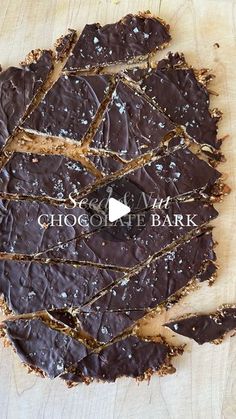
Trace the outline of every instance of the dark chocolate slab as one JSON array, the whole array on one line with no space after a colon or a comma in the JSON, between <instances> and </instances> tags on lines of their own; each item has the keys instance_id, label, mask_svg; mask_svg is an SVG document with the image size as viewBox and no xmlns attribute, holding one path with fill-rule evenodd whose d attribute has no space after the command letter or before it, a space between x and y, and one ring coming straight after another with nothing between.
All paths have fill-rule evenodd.
<instances>
[{"instance_id":1,"label":"dark chocolate slab","mask_svg":"<svg viewBox=\"0 0 236 419\"><path fill-rule=\"evenodd\" d=\"M42 155L27 153L14 153L0 172L0 192L8 193L16 195L39 196L46 196L58 199L68 199L69 193L78 193L84 187L94 182L96 178L84 168L80 162L68 158L60 155Z\"/></svg>"},{"instance_id":2,"label":"dark chocolate slab","mask_svg":"<svg viewBox=\"0 0 236 419\"><path fill-rule=\"evenodd\" d=\"M231 331L235 331L236 327L236 306L226 306L219 309L214 313L208 314L189 315L185 318L177 319L167 323L165 325L176 333L187 337L195 340L199 344L203 344L207 342L218 341L222 339L226 333Z\"/></svg>"},{"instance_id":3,"label":"dark chocolate slab","mask_svg":"<svg viewBox=\"0 0 236 419\"><path fill-rule=\"evenodd\" d=\"M145 92L170 118L174 122L185 127L187 133L197 142L201 144L207 144L217 149L221 144L221 140L217 139L217 124L219 117L211 115L209 108L209 94L207 89L203 84L198 81L193 69L188 66L183 55L169 53L168 57L160 61L155 69L149 70L128 70L127 75L135 81L139 81L141 87Z\"/></svg>"},{"instance_id":4,"label":"dark chocolate slab","mask_svg":"<svg viewBox=\"0 0 236 419\"><path fill-rule=\"evenodd\" d=\"M103 149L109 151L115 152L125 160L130 160L145 153L156 149L161 145L163 138L175 128L174 124L162 113L155 108L140 95L122 81L118 83L115 91L113 92L112 99L104 115L104 117L91 143L91 147L97 149Z\"/></svg>"},{"instance_id":5,"label":"dark chocolate slab","mask_svg":"<svg viewBox=\"0 0 236 419\"><path fill-rule=\"evenodd\" d=\"M200 159L188 149L180 149L151 163L136 171L131 172L127 177L130 182L145 192L147 197L153 196L158 199L164 199L169 196L173 198L183 194L187 194L197 190L204 189L206 194L212 194L212 187L221 176L220 172L213 168L204 161Z\"/></svg>"},{"instance_id":6,"label":"dark chocolate slab","mask_svg":"<svg viewBox=\"0 0 236 419\"><path fill-rule=\"evenodd\" d=\"M137 378L149 378L154 372L167 373L171 373L176 372L170 362L170 357L177 354L177 349L172 348L163 342L158 342L150 341L133 336L129 336L124 339L114 343L103 349L98 353L92 353L78 363L73 372L64 374L60 377L70 382L89 382L93 380L98 380L112 382L121 376Z\"/></svg>"},{"instance_id":7,"label":"dark chocolate slab","mask_svg":"<svg viewBox=\"0 0 236 419\"><path fill-rule=\"evenodd\" d=\"M10 310L18 314L27 313L31 313L42 310L59 309L63 309L73 307L79 307L87 302L104 288L110 285L124 274L90 266L84 266L76 267L66 264L49 264L30 261L0 260L0 294L2 294Z\"/></svg>"},{"instance_id":8,"label":"dark chocolate slab","mask_svg":"<svg viewBox=\"0 0 236 419\"><path fill-rule=\"evenodd\" d=\"M25 121L23 125L25 129L47 135L67 138L78 141L82 140L88 130L91 123L94 119L99 107L109 91L110 76L102 76L98 75L88 76L68 76L66 75L59 78L35 110L29 116Z\"/></svg>"},{"instance_id":9,"label":"dark chocolate slab","mask_svg":"<svg viewBox=\"0 0 236 419\"><path fill-rule=\"evenodd\" d=\"M92 230L92 226L87 221L88 215L84 209L77 208L73 209L67 209L63 206L55 206L36 201L12 201L0 201L0 252L15 253L22 253L28 255L47 250L50 247L74 238L84 233L87 233ZM77 223L73 226L74 217L80 217L81 224ZM51 213L54 218L54 225L48 225L52 222ZM40 220L43 227L38 222L38 216L41 216ZM69 213L70 216L66 217Z\"/></svg>"},{"instance_id":10,"label":"dark chocolate slab","mask_svg":"<svg viewBox=\"0 0 236 419\"><path fill-rule=\"evenodd\" d=\"M157 18L155 18L149 14L145 14L133 15L129 14L116 23L104 25L102 28L99 23L86 25L69 58L65 66L65 70L71 71L86 68L103 66L120 62L124 62L143 59L150 53L163 46L170 41L169 27Z\"/></svg>"},{"instance_id":11,"label":"dark chocolate slab","mask_svg":"<svg viewBox=\"0 0 236 419\"><path fill-rule=\"evenodd\" d=\"M152 309L165 301L171 296L184 287L194 278L197 276L205 262L215 260L215 254L213 248L213 241L211 233L205 233L186 242L155 260L149 265L143 268L139 273L132 275L129 279L121 280L113 287L89 306L84 307L84 311L79 312L77 316L82 329L88 333L94 338L102 342L108 342L129 327L133 326L135 320L142 318L148 310Z\"/></svg>"},{"instance_id":12,"label":"dark chocolate slab","mask_svg":"<svg viewBox=\"0 0 236 419\"><path fill-rule=\"evenodd\" d=\"M185 202L187 203L170 204L168 209L164 210L153 210L143 216L141 221L144 225L139 227L137 219L132 220L133 225L130 232L128 227L117 224L117 226L106 227L95 232L86 238L79 238L60 245L51 250L40 255L41 258L52 258L69 260L77 262L82 261L87 261L117 266L132 267L145 260L151 255L160 251L164 248L199 226L212 220L218 215L217 211L210 205L199 202ZM183 225L174 226L175 214L179 214L183 216ZM188 214L192 215L197 214L193 219L195 226L187 222L187 218ZM160 218L161 225L158 226ZM169 219L172 224L171 227L169 223ZM165 218L168 221L164 223Z\"/></svg>"},{"instance_id":13,"label":"dark chocolate slab","mask_svg":"<svg viewBox=\"0 0 236 419\"><path fill-rule=\"evenodd\" d=\"M64 372L75 363L79 363L83 358L87 356L89 352L84 344L70 337L65 334L50 328L39 319L32 319L28 320L24 320L6 321L4 322L8 339L12 344L17 354L25 364L34 369L40 369L48 377L52 379L58 376Z\"/></svg>"},{"instance_id":14,"label":"dark chocolate slab","mask_svg":"<svg viewBox=\"0 0 236 419\"><path fill-rule=\"evenodd\" d=\"M0 142L0 151L4 146L8 138L13 132L16 127L20 124L25 113L29 105L37 92L53 69L53 60L51 51L42 50L41 52L33 51L30 58L23 64L21 68L11 67L0 73Z\"/></svg>"}]
</instances>

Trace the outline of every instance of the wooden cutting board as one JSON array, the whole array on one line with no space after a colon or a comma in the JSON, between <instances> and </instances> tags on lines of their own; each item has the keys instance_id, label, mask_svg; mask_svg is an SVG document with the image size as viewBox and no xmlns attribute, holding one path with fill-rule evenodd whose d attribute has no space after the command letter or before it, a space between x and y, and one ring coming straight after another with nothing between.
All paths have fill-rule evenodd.
<instances>
[{"instance_id":1,"label":"wooden cutting board","mask_svg":"<svg viewBox=\"0 0 236 419\"><path fill-rule=\"evenodd\" d=\"M236 121L236 0L230 0L131 0L114 1L110 0L6 0L1 2L0 24L1 32L0 39L1 63L4 67L18 64L32 48L51 47L55 39L66 31L68 27L82 30L83 24L99 21L103 24L115 21L129 12L135 12L148 9L166 20L171 26L172 42L170 47L172 51L183 51L186 55L188 62L197 67L210 67L216 76L210 87L220 96L212 96L212 107L217 106L224 112L224 118L220 125L220 136L229 135L222 148L228 161L220 167L223 172L228 174L228 183L233 191L218 207L221 216L215 222L215 237L219 244L216 249L220 266L218 280L212 288L205 286L188 296L174 310L171 315L185 312L204 311L214 309L222 303L236 303L236 214L235 210L236 170L236 153L235 149ZM0 342L0 418L19 419L37 418L64 419L112 419L166 418L175 419L195 418L231 419L236 417L236 336L217 346L206 344L201 347L187 340L177 338L176 342L187 342L187 347L183 356L173 362L177 369L176 374L162 378L153 377L150 383L145 382L137 383L130 379L121 379L113 384L96 384L67 389L60 380L44 380L26 372L11 349L5 349ZM144 330L151 334L157 333L159 321L156 317ZM213 45L219 42L219 48Z\"/></svg>"}]
</instances>

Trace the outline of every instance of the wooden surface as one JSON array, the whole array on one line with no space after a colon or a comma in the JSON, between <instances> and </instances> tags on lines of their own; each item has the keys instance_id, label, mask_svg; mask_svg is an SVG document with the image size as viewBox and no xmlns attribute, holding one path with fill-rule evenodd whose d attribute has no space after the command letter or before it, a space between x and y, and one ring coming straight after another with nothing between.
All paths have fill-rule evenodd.
<instances>
[{"instance_id":1,"label":"wooden surface","mask_svg":"<svg viewBox=\"0 0 236 419\"><path fill-rule=\"evenodd\" d=\"M189 62L197 67L211 67L217 77L210 87L219 93L218 97L212 97L212 106L218 106L224 113L224 118L220 126L220 135L230 134L222 149L227 157L227 163L221 166L222 171L228 174L228 182L234 191L219 206L220 216L216 221L215 236L218 242L217 253L220 265L220 271L216 284L211 288L205 286L188 296L169 315L191 311L215 309L219 304L236 302L236 234L235 199L236 153L235 149L236 123L236 0L222 0L152 0L121 0L117 3L111 0L6 0L1 2L0 25L1 34L0 39L1 62L4 67L19 63L32 48L41 47L50 47L55 39L70 27L81 29L86 22L99 21L103 23L114 21L129 12L135 12L148 9L164 18L171 26L172 41L170 49L184 52ZM162 419L236 418L236 336L218 346L207 344L201 347L186 340L188 346L183 356L173 362L178 371L174 375L161 378L153 377L150 383L137 383L129 379L120 379L114 384L96 384L67 389L60 380L51 381L38 378L33 375L28 375L11 349L5 349L0 342L0 411L1 418L27 419L36 418L125 419L154 418ZM156 318L149 323L145 330L155 335L160 321ZM221 48L213 47L217 41Z\"/></svg>"}]
</instances>

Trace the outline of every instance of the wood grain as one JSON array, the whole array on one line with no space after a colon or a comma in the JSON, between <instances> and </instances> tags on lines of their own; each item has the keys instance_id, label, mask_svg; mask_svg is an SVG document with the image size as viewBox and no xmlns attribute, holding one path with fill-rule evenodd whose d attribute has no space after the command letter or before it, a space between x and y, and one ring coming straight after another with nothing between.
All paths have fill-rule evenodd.
<instances>
[{"instance_id":1,"label":"wood grain","mask_svg":"<svg viewBox=\"0 0 236 419\"><path fill-rule=\"evenodd\" d=\"M236 0L164 0L160 1L136 0L120 0L117 4L110 0L9 0L1 1L0 25L1 33L0 40L1 62L4 68L9 65L16 65L34 47L51 47L55 39L71 27L81 29L86 22L99 21L103 23L114 21L129 12L135 12L148 9L164 18L170 24L173 40L170 47L172 51L183 51L191 64L197 67L210 67L217 76L210 87L220 95L212 97L211 107L218 106L224 113L224 118L220 125L220 136L229 135L222 148L228 161L220 169L228 175L228 182L233 192L219 206L220 216L215 223L215 237L218 242L217 251L220 267L220 271L216 284L211 288L204 286L184 299L168 316L183 312L214 309L222 303L236 303L236 236L235 232L236 210L236 153L234 146L236 131L236 79L235 75L236 61ZM159 378L154 376L149 384L145 382L138 384L130 379L120 379L114 384L96 384L68 389L58 380L52 381L40 379L32 374L28 375L11 349L5 349L0 343L0 406L2 418L17 419L30 418L71 419L75 418L86 419L138 419L144 417L150 419L202 419L230 419L236 417L236 336L217 346L207 344L201 347L186 340L187 345L185 354L174 362L177 369L176 375ZM146 333L155 334L159 329L160 319L155 318L142 328ZM216 42L220 45L219 49L213 46Z\"/></svg>"}]
</instances>

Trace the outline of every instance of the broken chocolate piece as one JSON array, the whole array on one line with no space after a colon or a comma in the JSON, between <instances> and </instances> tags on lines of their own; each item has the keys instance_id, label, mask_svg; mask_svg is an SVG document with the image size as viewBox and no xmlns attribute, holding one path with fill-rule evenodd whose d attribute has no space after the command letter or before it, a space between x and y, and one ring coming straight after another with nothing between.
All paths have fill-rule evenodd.
<instances>
[{"instance_id":1,"label":"broken chocolate piece","mask_svg":"<svg viewBox=\"0 0 236 419\"><path fill-rule=\"evenodd\" d=\"M86 25L75 46L65 66L65 70L70 71L75 71L81 69L87 69L93 67L99 67L122 62L126 63L131 61L138 62L145 59L147 55L164 46L170 41L169 28L166 24L159 19L154 17L150 14L145 14L133 15L129 14L116 23L104 25L102 28L99 23Z\"/></svg>"},{"instance_id":2,"label":"broken chocolate piece","mask_svg":"<svg viewBox=\"0 0 236 419\"><path fill-rule=\"evenodd\" d=\"M155 69L146 70L128 70L127 75L135 81L139 81L141 87L145 92L172 121L185 127L186 131L190 137L201 144L207 144L212 147L218 149L221 144L221 140L217 139L217 122L219 119L219 112L213 116L209 109L209 94L206 87L198 81L193 69L188 66L183 55L169 53L168 57L160 61Z\"/></svg>"},{"instance_id":3,"label":"broken chocolate piece","mask_svg":"<svg viewBox=\"0 0 236 419\"><path fill-rule=\"evenodd\" d=\"M130 220L133 225L130 233L129 226L123 225L119 223L99 230L85 238L82 237L57 246L39 255L40 258L48 258L78 262L84 261L122 267L131 268L147 259L154 254L161 251L167 246L179 239L191 231L217 217L218 213L212 206L199 202L171 203L167 209L152 210L145 214L140 218L140 214L135 218ZM188 223L189 215L193 222Z\"/></svg>"},{"instance_id":4,"label":"broken chocolate piece","mask_svg":"<svg viewBox=\"0 0 236 419\"><path fill-rule=\"evenodd\" d=\"M0 201L0 231L1 235L0 248L0 252L17 253L28 255L33 255L38 252L45 251L53 246L58 245L63 242L74 238L79 235L87 233L94 228L88 221L88 213L83 209L77 208L71 209L67 209L63 206L54 206L38 201Z\"/></svg>"},{"instance_id":5,"label":"broken chocolate piece","mask_svg":"<svg viewBox=\"0 0 236 419\"><path fill-rule=\"evenodd\" d=\"M144 339L134 336L129 336L104 348L98 353L92 353L82 360L70 370L73 370L60 376L70 383L77 382L84 382L88 383L94 380L98 380L112 382L122 376L140 379L150 378L155 373L162 375L175 372L175 368L171 365L170 361L171 357L182 353L182 348L171 347L159 338L159 341Z\"/></svg>"},{"instance_id":6,"label":"broken chocolate piece","mask_svg":"<svg viewBox=\"0 0 236 419\"><path fill-rule=\"evenodd\" d=\"M99 108L109 91L111 77L98 75L88 76L65 76L59 78L57 82L52 87L38 106L29 116L24 122L23 127L31 132L47 135L61 137L79 141L83 139L96 115Z\"/></svg>"},{"instance_id":7,"label":"broken chocolate piece","mask_svg":"<svg viewBox=\"0 0 236 419\"><path fill-rule=\"evenodd\" d=\"M140 95L128 86L122 82L119 82L112 96L112 99L104 114L103 120L100 125L91 143L92 148L115 152L125 160L130 160L147 152L157 149L161 144L165 136L174 130L175 126L166 116L155 108Z\"/></svg>"},{"instance_id":8,"label":"broken chocolate piece","mask_svg":"<svg viewBox=\"0 0 236 419\"><path fill-rule=\"evenodd\" d=\"M142 318L148 311L163 303L171 296L189 284L192 279L196 278L204 263L209 260L214 261L216 256L214 255L212 233L208 232L191 239L164 254L145 267L139 272L125 279L121 279L118 283L90 305L85 306L77 315L81 329L99 341L105 343L114 338L128 327L133 326L135 320Z\"/></svg>"},{"instance_id":9,"label":"broken chocolate piece","mask_svg":"<svg viewBox=\"0 0 236 419\"><path fill-rule=\"evenodd\" d=\"M213 262L209 261L204 267L201 272L199 272L198 276L198 280L201 282L203 282L207 280L211 282L209 283L213 283L216 276L217 268L217 267Z\"/></svg>"},{"instance_id":10,"label":"broken chocolate piece","mask_svg":"<svg viewBox=\"0 0 236 419\"><path fill-rule=\"evenodd\" d=\"M220 308L214 313L209 314L205 314L187 315L186 317L177 319L167 323L164 325L176 333L187 337L195 340L199 344L203 344L207 342L212 342L219 343L223 338L225 334L231 331L235 331L236 327L236 305L230 306L224 306Z\"/></svg>"},{"instance_id":11,"label":"broken chocolate piece","mask_svg":"<svg viewBox=\"0 0 236 419\"><path fill-rule=\"evenodd\" d=\"M96 178L84 168L80 162L68 158L60 155L42 155L26 153L13 153L12 157L5 165L0 172L0 191L6 193L15 195L46 196L52 198L63 200L68 199L70 193L78 193L84 187L94 182Z\"/></svg>"},{"instance_id":12,"label":"broken chocolate piece","mask_svg":"<svg viewBox=\"0 0 236 419\"><path fill-rule=\"evenodd\" d=\"M18 314L27 313L33 313L40 310L61 309L69 309L72 307L79 307L92 299L98 292L111 285L123 275L121 272L116 272L91 266L82 266L76 267L67 264L43 263L31 261L0 260L0 294L2 294L7 304L9 309Z\"/></svg>"},{"instance_id":13,"label":"broken chocolate piece","mask_svg":"<svg viewBox=\"0 0 236 419\"><path fill-rule=\"evenodd\" d=\"M89 351L82 342L76 340L61 332L51 329L39 319L32 319L28 320L23 320L5 321L4 325L6 329L7 337L12 344L17 354L21 359L23 363L37 371L38 369L51 379L56 377L63 373L70 367L76 363L79 363L82 359L88 355Z\"/></svg>"},{"instance_id":14,"label":"broken chocolate piece","mask_svg":"<svg viewBox=\"0 0 236 419\"><path fill-rule=\"evenodd\" d=\"M65 35L60 37L56 42L55 47L56 53L56 57L57 61L62 61L67 57L74 42L76 37L76 31L72 29L69 29L69 32Z\"/></svg>"},{"instance_id":15,"label":"broken chocolate piece","mask_svg":"<svg viewBox=\"0 0 236 419\"><path fill-rule=\"evenodd\" d=\"M11 67L0 73L1 104L0 105L0 150L4 147L8 138L22 121L22 119L37 92L53 69L53 59L51 51L32 51L31 55L22 66L22 68Z\"/></svg>"}]
</instances>

